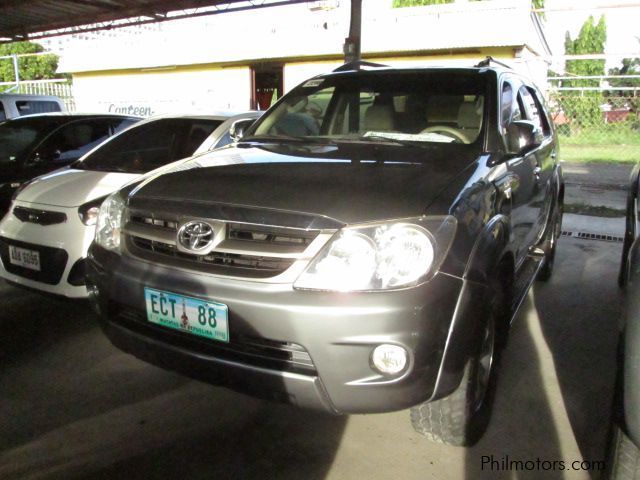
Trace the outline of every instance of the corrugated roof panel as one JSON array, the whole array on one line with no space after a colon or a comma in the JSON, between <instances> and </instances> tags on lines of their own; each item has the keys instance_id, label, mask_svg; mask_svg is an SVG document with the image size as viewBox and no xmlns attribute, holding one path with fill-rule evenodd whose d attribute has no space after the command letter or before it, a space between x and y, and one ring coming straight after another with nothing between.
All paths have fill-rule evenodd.
<instances>
[{"instance_id":1,"label":"corrugated roof panel","mask_svg":"<svg viewBox=\"0 0 640 480\"><path fill-rule=\"evenodd\" d=\"M260 8L272 4L301 3L306 0L268 0L254 3L243 0L82 0L6 0L0 3L0 40L12 39L19 40L34 34L105 22L112 22L134 17L153 17L165 15L169 12L233 4L243 8Z\"/></svg>"}]
</instances>

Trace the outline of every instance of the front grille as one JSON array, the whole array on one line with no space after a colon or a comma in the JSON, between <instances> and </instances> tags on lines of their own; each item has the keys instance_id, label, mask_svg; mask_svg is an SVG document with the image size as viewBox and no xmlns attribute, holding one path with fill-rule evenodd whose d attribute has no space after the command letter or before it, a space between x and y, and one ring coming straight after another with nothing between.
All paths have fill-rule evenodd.
<instances>
[{"instance_id":1,"label":"front grille","mask_svg":"<svg viewBox=\"0 0 640 480\"><path fill-rule=\"evenodd\" d=\"M180 261L175 265L186 266L200 271L258 278L267 278L275 276L283 272L292 265L294 261L289 259L212 252L206 255L193 255L180 252L174 245L133 236L131 240L132 251L149 260L159 259ZM156 258L148 258L149 254L155 254Z\"/></svg>"},{"instance_id":2,"label":"front grille","mask_svg":"<svg viewBox=\"0 0 640 480\"><path fill-rule=\"evenodd\" d=\"M17 206L13 210L13 215L23 222L35 223L44 226L58 224L66 222L67 218L66 214L63 212L48 211Z\"/></svg>"},{"instance_id":3,"label":"front grille","mask_svg":"<svg viewBox=\"0 0 640 480\"><path fill-rule=\"evenodd\" d=\"M217 358L280 371L287 371L312 375L316 374L316 370L308 351L302 346L291 342L281 341L234 333L232 323L229 343L216 342L195 336L188 333L170 329L147 321L145 312L114 302L109 303L109 317L114 319L118 323L145 336L201 354Z\"/></svg>"},{"instance_id":4,"label":"front grille","mask_svg":"<svg viewBox=\"0 0 640 480\"><path fill-rule=\"evenodd\" d=\"M247 278L270 278L282 274L300 258L304 258L305 253L321 232L320 230L310 230L237 222L207 221L214 225L216 230L216 244L213 250L204 255L183 252L177 245L178 229L185 220L138 211L129 211L129 219L125 228L125 240L127 248L131 254L149 261L210 273Z\"/></svg>"},{"instance_id":5,"label":"front grille","mask_svg":"<svg viewBox=\"0 0 640 480\"><path fill-rule=\"evenodd\" d=\"M52 285L58 284L64 272L68 258L68 254L65 250L22 242L0 237L0 257L6 270L10 273L32 280L41 282ZM10 263L9 249L9 245L38 252L41 270L37 271Z\"/></svg>"},{"instance_id":6,"label":"front grille","mask_svg":"<svg viewBox=\"0 0 640 480\"><path fill-rule=\"evenodd\" d=\"M304 251L317 235L315 231L310 232L298 231L294 234L288 231L271 227L265 227L232 223L228 225L228 238L230 239L251 242L252 246L248 248L254 248L261 244L271 244L291 246L297 251Z\"/></svg>"}]
</instances>

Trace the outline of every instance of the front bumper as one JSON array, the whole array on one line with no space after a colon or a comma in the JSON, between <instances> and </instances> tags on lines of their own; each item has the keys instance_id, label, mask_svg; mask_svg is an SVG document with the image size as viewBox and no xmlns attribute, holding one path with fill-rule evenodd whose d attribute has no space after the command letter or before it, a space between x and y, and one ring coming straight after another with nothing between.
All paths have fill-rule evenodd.
<instances>
[{"instance_id":1,"label":"front bumper","mask_svg":"<svg viewBox=\"0 0 640 480\"><path fill-rule=\"evenodd\" d=\"M455 386L460 372L443 372L441 368L446 351L451 349L451 332L465 281L448 275L438 274L427 284L415 288L386 292L348 294L294 290L290 284L273 284L218 277L159 266L126 256L119 256L93 245L89 251L87 283L91 297L99 310L101 326L115 346L153 364L216 384L224 385L244 393L337 413L370 413L400 410L449 393ZM163 328L146 321L144 287L225 303L229 309L230 345L199 339L189 334ZM402 345L409 353L408 367L398 377L384 377L371 367L370 358L374 347L383 343ZM267 353L270 348L291 343L302 346L310 358L310 366L300 366ZM466 359L467 351L456 352ZM451 364L465 366L463 360Z\"/></svg>"},{"instance_id":2,"label":"front bumper","mask_svg":"<svg viewBox=\"0 0 640 480\"><path fill-rule=\"evenodd\" d=\"M87 298L87 288L82 282L84 274L84 259L95 234L95 227L85 226L79 219L76 208L57 207L19 202L14 204L30 208L38 208L65 213L67 217L67 222L47 226L21 221L10 212L0 221L0 276L6 280L18 285L52 294L73 298ZM41 271L37 272L11 265L8 256L9 245L39 252L41 263Z\"/></svg>"}]
</instances>

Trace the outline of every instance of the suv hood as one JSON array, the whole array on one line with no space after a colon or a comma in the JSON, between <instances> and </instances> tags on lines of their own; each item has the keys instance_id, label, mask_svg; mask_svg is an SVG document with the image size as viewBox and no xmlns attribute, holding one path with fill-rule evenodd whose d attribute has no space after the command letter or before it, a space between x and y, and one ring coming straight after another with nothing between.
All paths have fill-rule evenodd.
<instances>
[{"instance_id":1,"label":"suv hood","mask_svg":"<svg viewBox=\"0 0 640 480\"><path fill-rule=\"evenodd\" d=\"M194 208L183 207L181 214L189 215L202 210L203 204L245 207L305 213L330 217L342 223L349 223L423 215L425 209L451 182L461 171L473 164L479 154L476 150L464 145L417 147L382 144L349 144L345 145L241 145L220 150L209 155L198 157L165 174L150 178L136 187L130 194L130 205L157 205L162 208L157 202L192 204Z\"/></svg>"},{"instance_id":2,"label":"suv hood","mask_svg":"<svg viewBox=\"0 0 640 480\"><path fill-rule=\"evenodd\" d=\"M65 168L34 179L18 196L18 200L24 202L63 207L76 207L114 192L141 175L123 173L80 170Z\"/></svg>"}]
</instances>

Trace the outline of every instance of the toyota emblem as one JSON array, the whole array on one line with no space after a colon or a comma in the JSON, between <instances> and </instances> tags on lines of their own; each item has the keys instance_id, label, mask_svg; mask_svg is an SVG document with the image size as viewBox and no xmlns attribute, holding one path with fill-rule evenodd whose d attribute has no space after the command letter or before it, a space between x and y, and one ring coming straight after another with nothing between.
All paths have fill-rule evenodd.
<instances>
[{"instance_id":1,"label":"toyota emblem","mask_svg":"<svg viewBox=\"0 0 640 480\"><path fill-rule=\"evenodd\" d=\"M202 221L190 221L181 226L178 232L178 242L185 251L192 253L202 253L208 250L214 241L215 232L212 226Z\"/></svg>"}]
</instances>

